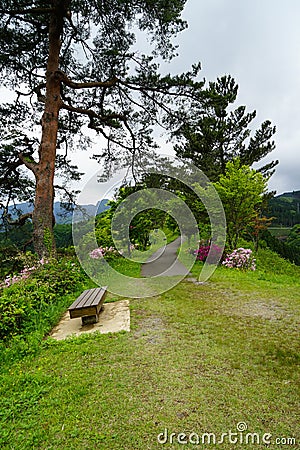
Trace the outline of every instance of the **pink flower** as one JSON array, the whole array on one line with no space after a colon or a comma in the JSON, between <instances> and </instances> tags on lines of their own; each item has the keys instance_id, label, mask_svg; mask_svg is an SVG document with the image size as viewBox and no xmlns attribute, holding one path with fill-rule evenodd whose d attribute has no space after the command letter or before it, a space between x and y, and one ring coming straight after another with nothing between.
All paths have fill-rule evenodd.
<instances>
[{"instance_id":1,"label":"pink flower","mask_svg":"<svg viewBox=\"0 0 300 450\"><path fill-rule=\"evenodd\" d=\"M93 259L98 259L103 258L105 254L105 250L102 248L97 248L93 250L89 253L89 256Z\"/></svg>"},{"instance_id":2,"label":"pink flower","mask_svg":"<svg viewBox=\"0 0 300 450\"><path fill-rule=\"evenodd\" d=\"M253 256L252 251L251 249L237 248L239 249L234 250L231 254L227 256L225 260L222 264L227 267L230 268L237 268L243 270L256 270L256 261Z\"/></svg>"},{"instance_id":3,"label":"pink flower","mask_svg":"<svg viewBox=\"0 0 300 450\"><path fill-rule=\"evenodd\" d=\"M219 258L222 251L220 247L215 244L210 245L212 246L206 245L202 245L193 253L196 255L196 259L201 261L205 261L210 251L212 251L210 255L212 258L213 259Z\"/></svg>"},{"instance_id":4,"label":"pink flower","mask_svg":"<svg viewBox=\"0 0 300 450\"><path fill-rule=\"evenodd\" d=\"M33 271L37 270L40 264L41 265L48 263L48 260L46 260L42 258L39 262L37 266L35 266L35 265L31 267L25 266L23 269L19 274L11 276L6 277L6 278L3 283L0 284L0 287L8 287L20 281L21 280L26 280L30 275Z\"/></svg>"}]
</instances>

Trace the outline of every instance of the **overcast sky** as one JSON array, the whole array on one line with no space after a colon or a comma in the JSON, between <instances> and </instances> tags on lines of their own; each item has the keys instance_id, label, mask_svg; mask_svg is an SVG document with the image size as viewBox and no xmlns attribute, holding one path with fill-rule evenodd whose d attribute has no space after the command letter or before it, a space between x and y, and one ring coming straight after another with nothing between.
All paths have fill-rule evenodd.
<instances>
[{"instance_id":1,"label":"overcast sky","mask_svg":"<svg viewBox=\"0 0 300 450\"><path fill-rule=\"evenodd\" d=\"M246 105L248 111L257 110L257 117L253 122L254 128L258 128L262 122L268 119L278 128L275 136L276 148L263 162L279 159L280 163L269 183L269 188L280 193L300 189L299 169L300 161L300 0L188 0L182 17L188 22L188 28L177 36L176 40L179 55L167 66L163 66L164 72L179 73L189 70L193 63L201 61L202 65L201 78L211 81L227 73L234 77L239 86L239 94L235 106ZM95 161L89 160L88 156L78 152L74 157L74 161L86 174L77 188L83 188L88 179L93 176L99 167ZM106 191L107 186L98 187L96 198L90 199L90 203L96 203L98 194ZM142 53L145 48L145 40L138 40L136 46ZM162 145L162 152L165 153L168 146Z\"/></svg>"},{"instance_id":2,"label":"overcast sky","mask_svg":"<svg viewBox=\"0 0 300 450\"><path fill-rule=\"evenodd\" d=\"M253 124L255 130L262 122L268 119L278 128L274 138L276 142L276 150L269 154L262 162L268 162L278 158L280 162L269 183L269 189L280 193L300 189L299 169L300 160L300 0L188 0L183 15L189 27L176 38L179 56L168 65L162 67L165 72L180 73L190 69L193 63L201 61L202 65L201 77L210 82L225 74L229 74L234 77L239 86L239 94L235 106L246 105L248 111L257 110L257 116ZM87 172L84 181L96 172L95 162L85 160L85 168ZM143 52L144 42L141 40L136 43L139 50ZM165 152L166 146L162 144L162 152ZM107 186L100 189L103 193Z\"/></svg>"},{"instance_id":3,"label":"overcast sky","mask_svg":"<svg viewBox=\"0 0 300 450\"><path fill-rule=\"evenodd\" d=\"M257 110L257 118L254 124L257 129L264 120L269 119L278 128L275 135L276 149L265 160L279 159L280 163L268 186L279 194L286 191L300 190L299 168L300 164L300 0L187 0L184 16L190 26L176 39L180 45L178 58L172 62L172 66L179 71L187 69L190 64L199 59L202 63L202 74L208 80L213 80L224 74L231 74L239 85L239 94L236 105L246 105L248 111Z\"/></svg>"}]
</instances>

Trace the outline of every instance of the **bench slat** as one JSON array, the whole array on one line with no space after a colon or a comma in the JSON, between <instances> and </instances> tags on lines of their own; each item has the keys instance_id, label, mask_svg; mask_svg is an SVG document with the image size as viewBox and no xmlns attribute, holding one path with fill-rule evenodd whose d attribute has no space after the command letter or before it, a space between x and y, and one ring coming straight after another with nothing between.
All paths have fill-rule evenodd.
<instances>
[{"instance_id":1,"label":"bench slat","mask_svg":"<svg viewBox=\"0 0 300 450\"><path fill-rule=\"evenodd\" d=\"M71 309L75 309L79 304L83 300L87 297L89 296L89 290L85 290L72 304L69 309L69 310Z\"/></svg>"},{"instance_id":2,"label":"bench slat","mask_svg":"<svg viewBox=\"0 0 300 450\"><path fill-rule=\"evenodd\" d=\"M100 288L96 288L90 290L88 298L85 298L83 303L82 301L80 305L77 306L82 307L90 307L98 304L101 299L102 295L101 294L102 289Z\"/></svg>"},{"instance_id":3,"label":"bench slat","mask_svg":"<svg viewBox=\"0 0 300 450\"><path fill-rule=\"evenodd\" d=\"M78 317L99 315L99 314L107 292L107 286L100 288L95 288L84 291L73 303L69 308L70 318L74 318Z\"/></svg>"},{"instance_id":4,"label":"bench slat","mask_svg":"<svg viewBox=\"0 0 300 450\"><path fill-rule=\"evenodd\" d=\"M100 288L100 290L96 292L93 293L90 300L90 306L97 306L97 305L99 302L99 297L102 298L102 297L106 292L106 288Z\"/></svg>"},{"instance_id":5,"label":"bench slat","mask_svg":"<svg viewBox=\"0 0 300 450\"><path fill-rule=\"evenodd\" d=\"M76 309L91 305L95 300L96 297L97 299L97 295L101 293L102 288L92 288L94 289L85 290L78 298L70 307L69 309Z\"/></svg>"},{"instance_id":6,"label":"bench slat","mask_svg":"<svg viewBox=\"0 0 300 450\"><path fill-rule=\"evenodd\" d=\"M91 305L91 300L92 298L92 301L96 294L97 296L98 289L90 289L92 290L88 290L86 295L82 296L81 300L77 303L76 308L77 309L86 307Z\"/></svg>"}]
</instances>

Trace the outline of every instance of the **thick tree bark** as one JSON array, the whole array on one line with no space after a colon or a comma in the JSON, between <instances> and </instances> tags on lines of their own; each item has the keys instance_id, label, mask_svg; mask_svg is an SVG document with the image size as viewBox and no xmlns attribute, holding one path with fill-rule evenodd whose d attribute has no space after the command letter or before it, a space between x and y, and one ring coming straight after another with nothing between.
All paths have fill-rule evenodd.
<instances>
[{"instance_id":1,"label":"thick tree bark","mask_svg":"<svg viewBox=\"0 0 300 450\"><path fill-rule=\"evenodd\" d=\"M42 134L39 152L39 161L34 170L36 181L36 192L33 216L33 238L35 251L41 256L55 255L55 243L53 233L54 178L58 125L58 117L61 104L60 91L60 80L58 75L59 65L59 59L61 44L61 37L63 30L64 4L63 0L54 1L54 10L51 14L49 28L49 52L46 75L46 95L44 112L42 118Z\"/></svg>"}]
</instances>

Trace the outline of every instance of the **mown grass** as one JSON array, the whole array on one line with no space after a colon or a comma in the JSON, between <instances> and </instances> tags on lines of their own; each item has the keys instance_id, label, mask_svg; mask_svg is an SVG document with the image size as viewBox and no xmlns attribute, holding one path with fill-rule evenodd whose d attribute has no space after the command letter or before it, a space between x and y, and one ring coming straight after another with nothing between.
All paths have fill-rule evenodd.
<instances>
[{"instance_id":1,"label":"mown grass","mask_svg":"<svg viewBox=\"0 0 300 450\"><path fill-rule=\"evenodd\" d=\"M269 227L268 229L273 236L278 237L287 237L289 234L291 230L291 227Z\"/></svg>"},{"instance_id":2,"label":"mown grass","mask_svg":"<svg viewBox=\"0 0 300 450\"><path fill-rule=\"evenodd\" d=\"M141 268L141 264L135 261L123 258L116 258L110 262L110 266L112 267L118 272L127 276L133 277L135 278L140 277Z\"/></svg>"},{"instance_id":3,"label":"mown grass","mask_svg":"<svg viewBox=\"0 0 300 450\"><path fill-rule=\"evenodd\" d=\"M157 435L167 428L169 433L215 433L218 437L229 430L236 431L237 422L246 422L249 432L272 434L272 443L278 437L295 437L299 447L299 339L300 269L264 250L258 255L257 272L241 272L220 267L208 282L200 285L184 281L171 290L156 298L131 300L131 332L105 335L95 334L62 342L46 339L38 353L6 364L1 373L0 390L1 395L0 412L0 449L85 449L118 449L139 450L165 448L183 448L177 443L162 445L157 442ZM259 448L259 445L231 444L227 441L219 446L225 450ZM198 445L200 449L219 448L214 444ZM202 269L198 262L194 268L194 276ZM185 449L196 445L186 444ZM287 448L277 444L275 448Z\"/></svg>"}]
</instances>

